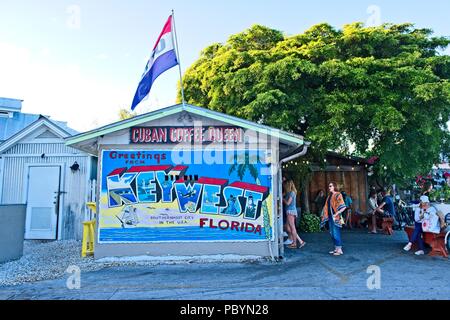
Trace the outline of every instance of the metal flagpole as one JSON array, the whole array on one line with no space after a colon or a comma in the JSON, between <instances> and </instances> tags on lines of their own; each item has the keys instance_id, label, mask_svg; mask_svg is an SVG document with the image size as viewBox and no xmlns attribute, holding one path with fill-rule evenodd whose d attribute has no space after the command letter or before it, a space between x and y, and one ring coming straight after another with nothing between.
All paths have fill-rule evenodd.
<instances>
[{"instance_id":1,"label":"metal flagpole","mask_svg":"<svg viewBox=\"0 0 450 320\"><path fill-rule=\"evenodd\" d=\"M184 108L185 106L185 102L184 89L182 77L181 65L179 52L178 45L177 35L176 31L174 14L174 10L172 10L172 21L174 29L175 40L176 50L177 60L178 58L179 73L181 89L182 99L182 104Z\"/></svg>"}]
</instances>

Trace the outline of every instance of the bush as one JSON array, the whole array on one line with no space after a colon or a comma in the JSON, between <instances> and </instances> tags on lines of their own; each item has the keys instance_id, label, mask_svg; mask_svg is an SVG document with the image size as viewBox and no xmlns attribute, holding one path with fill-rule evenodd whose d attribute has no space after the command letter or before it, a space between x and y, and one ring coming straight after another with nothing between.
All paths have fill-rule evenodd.
<instances>
[{"instance_id":1,"label":"bush","mask_svg":"<svg viewBox=\"0 0 450 320\"><path fill-rule=\"evenodd\" d=\"M430 192L429 197L430 201L437 201L437 202L441 201L450 202L450 187L446 185L445 186L440 188L438 187L437 187Z\"/></svg>"},{"instance_id":2,"label":"bush","mask_svg":"<svg viewBox=\"0 0 450 320\"><path fill-rule=\"evenodd\" d=\"M316 215L307 213L305 214L304 214L300 222L300 231L305 233L309 233L320 232L320 218Z\"/></svg>"}]
</instances>

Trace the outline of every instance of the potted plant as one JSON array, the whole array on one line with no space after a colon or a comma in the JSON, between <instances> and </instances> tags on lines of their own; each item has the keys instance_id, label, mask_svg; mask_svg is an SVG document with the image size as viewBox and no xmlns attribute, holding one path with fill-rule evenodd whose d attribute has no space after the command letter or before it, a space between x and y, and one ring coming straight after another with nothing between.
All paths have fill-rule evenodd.
<instances>
[{"instance_id":1,"label":"potted plant","mask_svg":"<svg viewBox=\"0 0 450 320\"><path fill-rule=\"evenodd\" d=\"M317 215L308 213L305 213L302 218L300 222L300 231L305 233L309 233L320 232L320 219Z\"/></svg>"}]
</instances>

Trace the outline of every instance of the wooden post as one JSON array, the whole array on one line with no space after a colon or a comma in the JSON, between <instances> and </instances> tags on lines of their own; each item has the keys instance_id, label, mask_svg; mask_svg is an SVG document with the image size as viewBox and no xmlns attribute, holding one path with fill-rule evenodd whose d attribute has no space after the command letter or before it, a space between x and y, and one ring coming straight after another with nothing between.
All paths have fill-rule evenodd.
<instances>
[{"instance_id":1,"label":"wooden post","mask_svg":"<svg viewBox=\"0 0 450 320\"><path fill-rule=\"evenodd\" d=\"M309 181L305 183L304 190L302 196L302 201L304 208L304 212L301 213L303 213L308 212L306 213L311 213L310 207L309 196L309 183L310 183Z\"/></svg>"}]
</instances>

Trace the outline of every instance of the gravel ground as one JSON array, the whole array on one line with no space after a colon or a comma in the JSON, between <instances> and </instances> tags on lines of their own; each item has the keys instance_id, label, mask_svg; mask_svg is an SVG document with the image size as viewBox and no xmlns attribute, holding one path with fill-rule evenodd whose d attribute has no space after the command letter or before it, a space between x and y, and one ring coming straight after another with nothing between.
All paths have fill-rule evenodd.
<instances>
[{"instance_id":1,"label":"gravel ground","mask_svg":"<svg viewBox=\"0 0 450 320\"><path fill-rule=\"evenodd\" d=\"M81 258L81 241L70 240L64 241L33 241L24 241L24 251L21 259L5 263L0 265L0 286L13 285L17 285L22 283L53 279L63 276L67 268L71 265L78 265L82 271L92 271L101 269L105 265L97 264L92 257Z\"/></svg>"},{"instance_id":2,"label":"gravel ground","mask_svg":"<svg viewBox=\"0 0 450 320\"><path fill-rule=\"evenodd\" d=\"M241 262L249 260L258 260L258 258L250 256L243 257L228 255L190 257L155 257L148 260L150 257L119 258L103 259L99 261L95 261L92 256L81 258L81 241L70 240L50 241L28 240L24 242L24 251L21 259L1 264L0 265L0 286L14 286L29 282L57 279L69 274L66 272L67 268L74 265L79 267L81 272L94 271L108 267L129 266L149 266L161 264L181 264L214 262Z\"/></svg>"}]
</instances>

